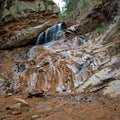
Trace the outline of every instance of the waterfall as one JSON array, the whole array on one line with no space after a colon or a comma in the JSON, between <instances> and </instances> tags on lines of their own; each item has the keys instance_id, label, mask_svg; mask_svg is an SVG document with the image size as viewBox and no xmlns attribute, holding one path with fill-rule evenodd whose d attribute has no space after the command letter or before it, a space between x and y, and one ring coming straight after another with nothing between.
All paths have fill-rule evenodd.
<instances>
[{"instance_id":1,"label":"waterfall","mask_svg":"<svg viewBox=\"0 0 120 120\"><path fill-rule=\"evenodd\" d=\"M62 35L62 23L61 23L54 25L46 30L45 32L40 33L38 37L37 36L37 40L36 45L45 44L46 43L55 41L62 37L63 33Z\"/></svg>"},{"instance_id":2,"label":"waterfall","mask_svg":"<svg viewBox=\"0 0 120 120\"><path fill-rule=\"evenodd\" d=\"M45 38L45 32L43 32L40 34L39 35L37 39L36 45L42 44Z\"/></svg>"}]
</instances>

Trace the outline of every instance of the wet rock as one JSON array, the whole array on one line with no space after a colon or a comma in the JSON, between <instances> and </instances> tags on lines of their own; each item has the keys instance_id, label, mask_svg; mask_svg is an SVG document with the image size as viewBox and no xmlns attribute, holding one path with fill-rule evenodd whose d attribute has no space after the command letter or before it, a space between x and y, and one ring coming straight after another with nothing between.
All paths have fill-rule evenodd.
<instances>
[{"instance_id":1,"label":"wet rock","mask_svg":"<svg viewBox=\"0 0 120 120\"><path fill-rule=\"evenodd\" d=\"M59 40L59 39L64 37L63 32L62 30L66 29L66 24L64 23L61 23L57 24L49 28L44 32L43 32L40 34L39 35L37 39L37 41L36 45L38 45L50 42L50 41L54 41Z\"/></svg>"},{"instance_id":2,"label":"wet rock","mask_svg":"<svg viewBox=\"0 0 120 120\"><path fill-rule=\"evenodd\" d=\"M119 79L120 74L119 73L119 64L120 66L119 57L119 30L115 22L114 27L108 29L105 34L98 35L98 34L94 32L86 34L82 36L74 34L72 37L66 37L61 39L51 44L46 47L46 45L40 45L32 47L29 51L28 55L26 59L23 58L24 52L21 53L21 49L15 49L19 51L17 52L11 51L10 55L6 54L8 58L2 60L1 64L6 68L8 67L10 69L4 70L2 66L1 73L7 74L10 77L12 81L11 85L22 92L29 92L28 98L37 97L45 97L45 92L49 92L52 94L56 94L56 92L62 93L79 92L87 92L85 93L93 92L97 92L103 89L108 86L109 82L114 80ZM2 62L6 60L13 60L11 65L7 64L3 65ZM17 56L16 61L20 60L26 62L19 62L20 64L13 64L15 56ZM77 26L75 25L70 28L71 31L74 32ZM18 70L22 63L24 65L24 69ZM13 57L12 59L9 57ZM14 53L14 55L11 54ZM116 22L118 21L113 21ZM7 53L9 52L4 52Z\"/></svg>"}]
</instances>

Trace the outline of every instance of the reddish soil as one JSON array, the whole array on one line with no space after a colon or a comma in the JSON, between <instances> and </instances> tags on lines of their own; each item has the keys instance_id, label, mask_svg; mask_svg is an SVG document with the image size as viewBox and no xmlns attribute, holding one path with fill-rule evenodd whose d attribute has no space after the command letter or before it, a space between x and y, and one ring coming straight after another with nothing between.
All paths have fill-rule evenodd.
<instances>
[{"instance_id":1,"label":"reddish soil","mask_svg":"<svg viewBox=\"0 0 120 120\"><path fill-rule=\"evenodd\" d=\"M0 120L120 120L120 97L115 98L111 98L106 96L100 96L99 94L81 95L74 95L76 94L70 95L60 95L56 94L58 95L47 95L41 98L26 98L26 95L18 95L7 97L4 95L0 95ZM25 100L30 106L26 108L26 107L23 108L20 114L16 115L12 115L10 110L6 110L6 106L7 107L16 103L15 99L14 98L16 97L21 98ZM37 118L32 119L32 115L33 116L37 114Z\"/></svg>"}]
</instances>

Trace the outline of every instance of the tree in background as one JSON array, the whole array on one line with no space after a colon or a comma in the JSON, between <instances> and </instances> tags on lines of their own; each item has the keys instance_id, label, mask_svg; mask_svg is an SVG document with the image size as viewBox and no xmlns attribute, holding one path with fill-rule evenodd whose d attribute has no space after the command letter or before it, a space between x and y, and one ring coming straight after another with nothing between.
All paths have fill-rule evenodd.
<instances>
[{"instance_id":1,"label":"tree in background","mask_svg":"<svg viewBox=\"0 0 120 120\"><path fill-rule=\"evenodd\" d=\"M86 11L86 9L90 3L97 1L98 0L63 0L64 3L65 1L65 8L64 12L61 13L61 16L64 16L64 20L68 14L69 15L71 11L76 11L74 10L79 9L79 11L84 12Z\"/></svg>"},{"instance_id":2,"label":"tree in background","mask_svg":"<svg viewBox=\"0 0 120 120\"><path fill-rule=\"evenodd\" d=\"M78 0L63 0L63 2L67 3L65 4L66 12L69 12L75 9L77 5L77 3L80 1Z\"/></svg>"},{"instance_id":3,"label":"tree in background","mask_svg":"<svg viewBox=\"0 0 120 120\"><path fill-rule=\"evenodd\" d=\"M65 1L65 6L60 14L61 20L64 21L69 13L70 12L74 10L75 10L76 7L78 2L80 1L78 0L63 0L64 3Z\"/></svg>"}]
</instances>

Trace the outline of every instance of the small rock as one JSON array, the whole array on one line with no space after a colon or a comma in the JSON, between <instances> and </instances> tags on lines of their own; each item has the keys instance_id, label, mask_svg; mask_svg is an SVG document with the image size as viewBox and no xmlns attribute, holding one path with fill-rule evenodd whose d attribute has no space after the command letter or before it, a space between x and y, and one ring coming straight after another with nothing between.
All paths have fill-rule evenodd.
<instances>
[{"instance_id":1,"label":"small rock","mask_svg":"<svg viewBox=\"0 0 120 120\"><path fill-rule=\"evenodd\" d=\"M23 113L19 110L12 110L11 113L13 115L18 115Z\"/></svg>"},{"instance_id":2,"label":"small rock","mask_svg":"<svg viewBox=\"0 0 120 120\"><path fill-rule=\"evenodd\" d=\"M41 97L45 96L44 91L39 91L41 92L33 92L29 93L27 97L29 98L36 97Z\"/></svg>"},{"instance_id":3,"label":"small rock","mask_svg":"<svg viewBox=\"0 0 120 120\"><path fill-rule=\"evenodd\" d=\"M6 94L6 97L9 97L13 95L13 93L10 93Z\"/></svg>"},{"instance_id":4,"label":"small rock","mask_svg":"<svg viewBox=\"0 0 120 120\"><path fill-rule=\"evenodd\" d=\"M39 116L37 115L35 115L31 117L31 120L35 120L39 118Z\"/></svg>"},{"instance_id":5,"label":"small rock","mask_svg":"<svg viewBox=\"0 0 120 120\"><path fill-rule=\"evenodd\" d=\"M9 112L13 115L18 115L22 113L20 107L21 107L21 103L16 103L16 104L6 107L6 110L12 110Z\"/></svg>"},{"instance_id":6,"label":"small rock","mask_svg":"<svg viewBox=\"0 0 120 120\"><path fill-rule=\"evenodd\" d=\"M17 103L13 105L6 107L6 110L11 110L13 111L16 110L14 111L19 110L23 110L21 111L26 110L28 110L29 105L24 103L19 103L21 102ZM26 107L27 107L27 108L26 109Z\"/></svg>"},{"instance_id":7,"label":"small rock","mask_svg":"<svg viewBox=\"0 0 120 120\"><path fill-rule=\"evenodd\" d=\"M29 104L23 99L14 97L16 98L14 98L16 101L21 103L21 107L29 106Z\"/></svg>"},{"instance_id":8,"label":"small rock","mask_svg":"<svg viewBox=\"0 0 120 120\"><path fill-rule=\"evenodd\" d=\"M16 109L14 110L20 109L21 105L21 103L16 103L16 104L6 107L6 110L13 110Z\"/></svg>"},{"instance_id":9,"label":"small rock","mask_svg":"<svg viewBox=\"0 0 120 120\"><path fill-rule=\"evenodd\" d=\"M19 102L19 103L14 104L10 106L6 107L6 110L10 110L10 113L13 115L18 115L23 113L20 111L29 111L29 107L28 109L29 105L24 103Z\"/></svg>"},{"instance_id":10,"label":"small rock","mask_svg":"<svg viewBox=\"0 0 120 120\"><path fill-rule=\"evenodd\" d=\"M10 97L8 96L11 95L17 94L17 91L13 89L9 88L7 88L5 92L6 92L6 97Z\"/></svg>"},{"instance_id":11,"label":"small rock","mask_svg":"<svg viewBox=\"0 0 120 120\"><path fill-rule=\"evenodd\" d=\"M1 117L0 116L0 120L7 120L5 119L9 118L9 114L7 114L5 115Z\"/></svg>"},{"instance_id":12,"label":"small rock","mask_svg":"<svg viewBox=\"0 0 120 120\"><path fill-rule=\"evenodd\" d=\"M9 88L6 90L6 94L13 93L14 93L14 89Z\"/></svg>"}]
</instances>

